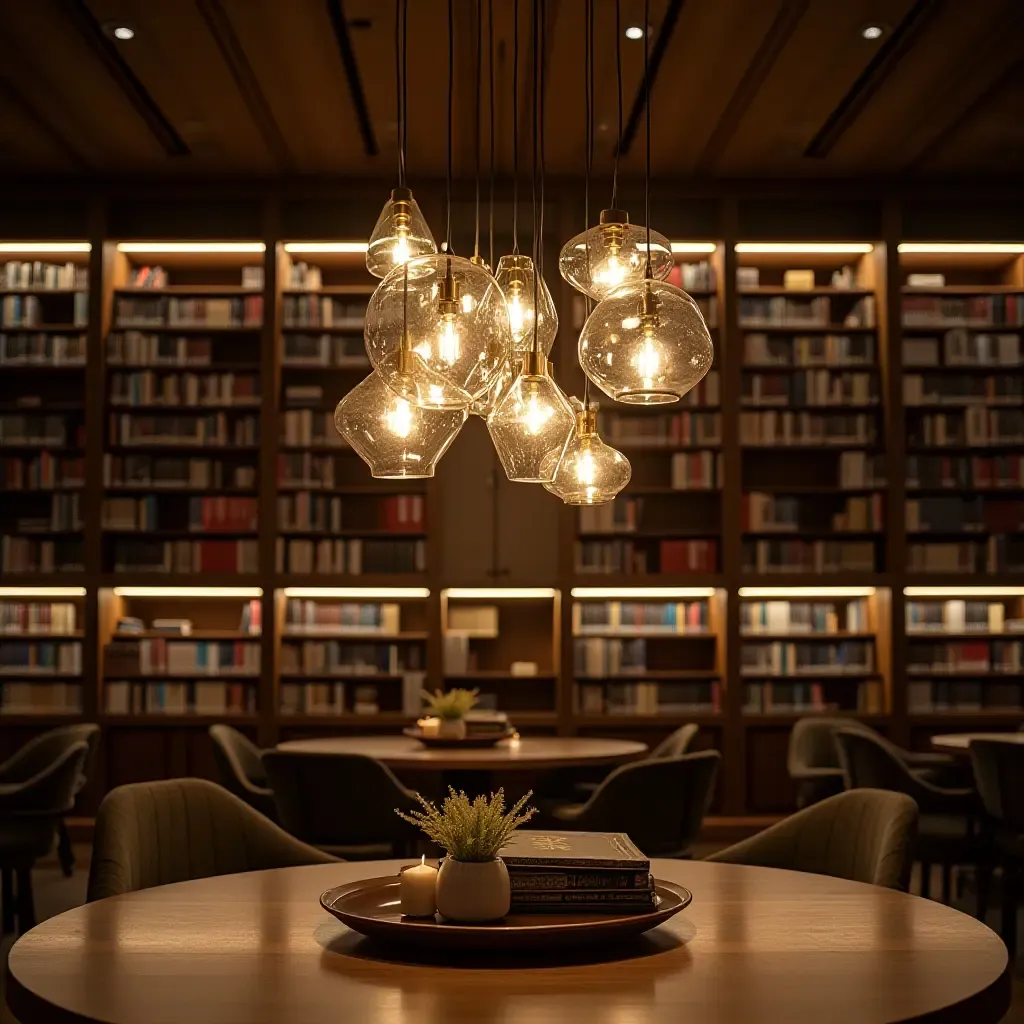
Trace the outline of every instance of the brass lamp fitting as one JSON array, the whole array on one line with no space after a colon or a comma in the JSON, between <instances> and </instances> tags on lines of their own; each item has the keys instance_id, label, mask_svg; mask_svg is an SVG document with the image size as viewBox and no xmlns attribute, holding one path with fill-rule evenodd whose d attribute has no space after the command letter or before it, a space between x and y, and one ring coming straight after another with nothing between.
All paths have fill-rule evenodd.
<instances>
[{"instance_id":1,"label":"brass lamp fitting","mask_svg":"<svg viewBox=\"0 0 1024 1024\"><path fill-rule=\"evenodd\" d=\"M601 210L599 223L602 237L609 250L616 254L620 248L623 241L625 229L629 222L628 212L622 210L612 209Z\"/></svg>"},{"instance_id":2,"label":"brass lamp fitting","mask_svg":"<svg viewBox=\"0 0 1024 1024\"><path fill-rule=\"evenodd\" d=\"M411 205L413 197L411 189L405 188L396 188L391 191L392 219L394 226L399 232L404 232L408 228L411 218Z\"/></svg>"},{"instance_id":3,"label":"brass lamp fitting","mask_svg":"<svg viewBox=\"0 0 1024 1024\"><path fill-rule=\"evenodd\" d=\"M645 334L659 326L660 320L657 312L661 303L657 296L650 287L650 282L645 280L645 286L638 304L638 314L640 321L640 325Z\"/></svg>"},{"instance_id":4,"label":"brass lamp fitting","mask_svg":"<svg viewBox=\"0 0 1024 1024\"><path fill-rule=\"evenodd\" d=\"M447 272L440 284L438 307L439 313L445 318L454 318L460 312L461 285L452 275L450 259L447 265Z\"/></svg>"}]
</instances>

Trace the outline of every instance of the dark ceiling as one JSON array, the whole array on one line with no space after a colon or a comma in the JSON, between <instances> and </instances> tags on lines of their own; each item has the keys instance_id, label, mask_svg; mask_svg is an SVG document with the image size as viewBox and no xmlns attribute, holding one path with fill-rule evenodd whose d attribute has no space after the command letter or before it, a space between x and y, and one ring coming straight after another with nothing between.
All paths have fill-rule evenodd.
<instances>
[{"instance_id":1,"label":"dark ceiling","mask_svg":"<svg viewBox=\"0 0 1024 1024\"><path fill-rule=\"evenodd\" d=\"M385 0L0 0L0 172L158 177L322 175L393 179L395 166L394 3ZM655 56L653 170L659 178L1002 177L1024 171L1024 0L651 0L652 50ZM442 0L409 0L409 181L444 174L447 67L447 4ZM583 0L547 0L548 173L573 176L581 172L584 130L582 72ZM474 166L476 0L456 0L455 175L466 177ZM614 0L596 0L598 171L607 172L616 134ZM497 152L503 174L511 170L513 0L494 0ZM643 171L642 43L623 39L626 177ZM525 171L529 163L530 0L520 0L520 158ZM642 22L643 0L622 0L622 27ZM136 38L118 43L108 33L114 23L132 26ZM869 42L860 34L866 24L884 25L882 38Z\"/></svg>"}]
</instances>

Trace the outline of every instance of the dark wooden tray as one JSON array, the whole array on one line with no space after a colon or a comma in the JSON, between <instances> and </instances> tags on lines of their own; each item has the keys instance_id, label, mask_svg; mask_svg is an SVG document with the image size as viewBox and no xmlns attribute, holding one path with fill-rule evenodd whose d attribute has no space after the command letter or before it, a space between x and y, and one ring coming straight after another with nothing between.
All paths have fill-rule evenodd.
<instances>
[{"instance_id":1,"label":"dark wooden tray","mask_svg":"<svg viewBox=\"0 0 1024 1024\"><path fill-rule=\"evenodd\" d=\"M693 896L686 888L656 879L657 909L641 914L623 913L511 913L500 921L476 925L443 922L439 919L405 918L400 913L399 879L396 875L366 879L327 890L319 899L322 907L353 930L377 940L411 946L457 949L537 949L618 941L641 934L669 919L690 904Z\"/></svg>"},{"instance_id":2,"label":"dark wooden tray","mask_svg":"<svg viewBox=\"0 0 1024 1024\"><path fill-rule=\"evenodd\" d=\"M514 736L515 730L510 727L503 733L469 735L464 738L458 738L431 736L424 736L418 727L408 727L403 730L404 735L417 740L429 748L446 749L481 749L495 746L499 742Z\"/></svg>"}]
</instances>

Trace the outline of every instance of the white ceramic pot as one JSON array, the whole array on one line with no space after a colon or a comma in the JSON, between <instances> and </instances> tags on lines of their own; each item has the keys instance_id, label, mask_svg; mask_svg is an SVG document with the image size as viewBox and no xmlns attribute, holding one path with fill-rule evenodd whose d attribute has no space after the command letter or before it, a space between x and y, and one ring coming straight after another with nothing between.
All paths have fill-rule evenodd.
<instances>
[{"instance_id":1,"label":"white ceramic pot","mask_svg":"<svg viewBox=\"0 0 1024 1024\"><path fill-rule=\"evenodd\" d=\"M462 718L454 719L442 719L439 719L439 726L437 734L440 738L449 739L466 739L467 731L466 721Z\"/></svg>"},{"instance_id":2,"label":"white ceramic pot","mask_svg":"<svg viewBox=\"0 0 1024 1024\"><path fill-rule=\"evenodd\" d=\"M442 860L437 878L436 893L437 909L445 919L462 922L482 922L500 919L508 913L510 906L510 887L509 876L504 862L499 858L484 862L460 862L447 857Z\"/></svg>"}]
</instances>

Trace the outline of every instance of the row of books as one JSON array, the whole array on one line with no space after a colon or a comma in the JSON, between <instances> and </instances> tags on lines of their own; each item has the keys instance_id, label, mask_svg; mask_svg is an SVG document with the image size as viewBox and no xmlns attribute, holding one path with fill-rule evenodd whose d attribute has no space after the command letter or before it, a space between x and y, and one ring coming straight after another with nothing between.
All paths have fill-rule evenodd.
<instances>
[{"instance_id":1,"label":"row of books","mask_svg":"<svg viewBox=\"0 0 1024 1024\"><path fill-rule=\"evenodd\" d=\"M573 639L574 675L579 678L605 678L623 675L627 676L645 673L647 665L647 643L645 638L615 639L591 637Z\"/></svg>"},{"instance_id":2,"label":"row of books","mask_svg":"<svg viewBox=\"0 0 1024 1024\"><path fill-rule=\"evenodd\" d=\"M186 529L196 532L255 532L258 528L258 504L256 498L215 496L189 498ZM163 500L153 494L142 498L104 498L102 510L102 525L104 529L117 531L134 530L147 531L178 528L166 521L169 509Z\"/></svg>"},{"instance_id":3,"label":"row of books","mask_svg":"<svg viewBox=\"0 0 1024 1024\"><path fill-rule=\"evenodd\" d=\"M744 571L766 574L854 572L875 572L877 555L875 543L870 541L844 541L826 540L812 541L790 540L761 540L742 543L742 562Z\"/></svg>"},{"instance_id":4,"label":"row of books","mask_svg":"<svg viewBox=\"0 0 1024 1024\"><path fill-rule=\"evenodd\" d=\"M72 445L83 447L85 440L84 424L79 423L70 429L66 416L56 415L24 414L0 414L0 445L49 445L57 447Z\"/></svg>"},{"instance_id":5,"label":"row of books","mask_svg":"<svg viewBox=\"0 0 1024 1024\"><path fill-rule=\"evenodd\" d=\"M287 445L294 446L320 444L338 447L345 447L346 443L335 427L333 412L308 409L284 411L281 416L281 442Z\"/></svg>"},{"instance_id":6,"label":"row of books","mask_svg":"<svg viewBox=\"0 0 1024 1024\"><path fill-rule=\"evenodd\" d=\"M187 367L211 367L213 353L212 339L207 338L187 336L176 337L165 334L148 334L144 332L130 330L122 333L114 332L107 336L107 365L127 364L148 366Z\"/></svg>"},{"instance_id":7,"label":"row of books","mask_svg":"<svg viewBox=\"0 0 1024 1024\"><path fill-rule=\"evenodd\" d=\"M687 292L694 291L714 291L717 286L717 275L714 265L708 261L700 261L693 263L677 263L669 274L668 281Z\"/></svg>"},{"instance_id":8,"label":"row of books","mask_svg":"<svg viewBox=\"0 0 1024 1024\"><path fill-rule=\"evenodd\" d=\"M576 684L576 712L585 715L607 715L611 716L646 715L708 714L721 712L719 681L683 682L660 682L611 683L603 685L580 683Z\"/></svg>"},{"instance_id":9,"label":"row of books","mask_svg":"<svg viewBox=\"0 0 1024 1024\"><path fill-rule=\"evenodd\" d=\"M844 606L828 599L813 601L786 600L766 601L744 601L739 604L740 632L745 635L767 634L806 634L810 635L829 634L840 632L864 632L868 630L868 608L866 599L859 598L845 602Z\"/></svg>"},{"instance_id":10,"label":"row of books","mask_svg":"<svg viewBox=\"0 0 1024 1024\"><path fill-rule=\"evenodd\" d=\"M907 456L906 483L908 489L931 488L948 488L953 489L972 488L981 489L1018 488L1024 486L1024 456L1013 454L986 456L935 456L929 455Z\"/></svg>"},{"instance_id":11,"label":"row of books","mask_svg":"<svg viewBox=\"0 0 1024 1024\"><path fill-rule=\"evenodd\" d=\"M958 367L987 366L1018 367L1022 365L1019 334L999 334L975 333L960 329L954 329L945 333L942 337L908 337L903 339L902 360L904 367Z\"/></svg>"},{"instance_id":12,"label":"row of books","mask_svg":"<svg viewBox=\"0 0 1024 1024\"><path fill-rule=\"evenodd\" d=\"M119 295L115 302L115 322L118 327L159 326L178 327L260 327L263 321L263 295L234 298L145 296L144 297Z\"/></svg>"},{"instance_id":13,"label":"row of books","mask_svg":"<svg viewBox=\"0 0 1024 1024\"><path fill-rule=\"evenodd\" d=\"M252 598L242 603L237 632L248 637L257 637L261 634L262 620L262 604L259 598ZM192 623L190 619L159 617L153 617L149 627L150 631L172 638L190 637L192 633ZM143 619L136 616L123 616L118 619L115 635L118 638L138 636L146 632L146 625Z\"/></svg>"},{"instance_id":14,"label":"row of books","mask_svg":"<svg viewBox=\"0 0 1024 1024\"><path fill-rule=\"evenodd\" d=\"M286 674L305 674L398 675L408 671L423 671L425 654L421 644L354 643L335 640L318 640L308 639L298 643L284 643L281 648L280 671Z\"/></svg>"},{"instance_id":15,"label":"row of books","mask_svg":"<svg viewBox=\"0 0 1024 1024\"><path fill-rule=\"evenodd\" d=\"M88 265L80 265L70 262L59 264L44 261L10 260L5 262L0 270L0 289L38 289L42 291L51 290L88 290Z\"/></svg>"},{"instance_id":16,"label":"row of books","mask_svg":"<svg viewBox=\"0 0 1024 1024\"><path fill-rule=\"evenodd\" d=\"M316 636L350 633L376 632L393 635L400 632L400 605L392 602L371 602L361 603L320 601L311 599L289 598L286 603L284 625L286 635L301 634Z\"/></svg>"},{"instance_id":17,"label":"row of books","mask_svg":"<svg viewBox=\"0 0 1024 1024\"><path fill-rule=\"evenodd\" d=\"M45 326L48 320L44 315L43 308L38 295L6 295L0 305L0 326L18 328ZM73 295L71 307L72 316L70 322L76 327L86 327L88 323L88 293L78 292ZM60 320L58 326L68 322L65 314Z\"/></svg>"},{"instance_id":18,"label":"row of books","mask_svg":"<svg viewBox=\"0 0 1024 1024\"><path fill-rule=\"evenodd\" d=\"M816 274L813 269L786 269L782 276L784 288L796 291L808 291L820 286L825 286L840 290L853 289L858 286L857 273L853 266L846 265L829 273L820 271ZM741 290L760 287L760 266L741 265L736 268L736 287Z\"/></svg>"},{"instance_id":19,"label":"row of books","mask_svg":"<svg viewBox=\"0 0 1024 1024\"><path fill-rule=\"evenodd\" d=\"M33 539L3 534L0 538L0 573L71 573L82 572L84 568L84 556L82 540L58 541Z\"/></svg>"},{"instance_id":20,"label":"row of books","mask_svg":"<svg viewBox=\"0 0 1024 1024\"><path fill-rule=\"evenodd\" d=\"M0 643L0 674L5 675L29 674L34 675L57 674L72 674L77 675L82 673L82 645L77 642L19 641Z\"/></svg>"},{"instance_id":21,"label":"row of books","mask_svg":"<svg viewBox=\"0 0 1024 1024\"><path fill-rule=\"evenodd\" d=\"M874 671L874 643L869 641L804 642L798 641L758 643L748 641L742 644L740 654L740 674L750 676L790 676L861 675Z\"/></svg>"},{"instance_id":22,"label":"row of books","mask_svg":"<svg viewBox=\"0 0 1024 1024\"><path fill-rule=\"evenodd\" d=\"M724 479L722 454L709 451L688 453L673 453L670 465L670 485L672 489L681 491L694 490L714 490L721 487Z\"/></svg>"},{"instance_id":23,"label":"row of books","mask_svg":"<svg viewBox=\"0 0 1024 1024\"><path fill-rule=\"evenodd\" d=\"M591 633L621 632L625 635L645 634L666 635L707 634L709 625L709 605L707 599L687 602L655 601L588 601L575 601L572 607L572 623L574 635L580 636Z\"/></svg>"},{"instance_id":24,"label":"row of books","mask_svg":"<svg viewBox=\"0 0 1024 1024\"><path fill-rule=\"evenodd\" d=\"M128 374L113 373L110 385L110 402L115 405L144 406L160 405L164 406L229 405L250 406L260 404L260 378L254 374L215 373L198 375L193 373L158 373L151 370Z\"/></svg>"},{"instance_id":25,"label":"row of books","mask_svg":"<svg viewBox=\"0 0 1024 1024\"><path fill-rule=\"evenodd\" d=\"M582 535L594 533L602 534L609 533L633 533L637 530L643 515L644 498L620 497L613 501L595 506L583 506L578 509L578 533Z\"/></svg>"},{"instance_id":26,"label":"row of books","mask_svg":"<svg viewBox=\"0 0 1024 1024\"><path fill-rule=\"evenodd\" d=\"M157 265L146 265L131 268L128 277L128 286L135 288L145 288L157 290L167 287L170 283L168 272L164 267ZM255 290L264 288L264 267L259 265L241 267L241 287Z\"/></svg>"},{"instance_id":27,"label":"row of books","mask_svg":"<svg viewBox=\"0 0 1024 1024\"><path fill-rule=\"evenodd\" d=\"M1024 377L1004 374L989 376L945 374L903 374L903 403L908 406L936 404L965 405L969 404L992 405L1002 404L1016 406L1024 405Z\"/></svg>"},{"instance_id":28,"label":"row of books","mask_svg":"<svg viewBox=\"0 0 1024 1024\"><path fill-rule=\"evenodd\" d=\"M875 327L875 297L871 295L864 296L849 306L848 301L843 304L846 309L840 322L833 319L832 296L799 297L789 296L756 297L741 294L739 298L739 321L741 327L779 326L784 327L828 327L834 325L842 327Z\"/></svg>"},{"instance_id":29,"label":"row of books","mask_svg":"<svg viewBox=\"0 0 1024 1024\"><path fill-rule=\"evenodd\" d=\"M290 263L285 280L284 287L288 289L299 289L313 291L319 291L322 287L322 274L320 268L302 261Z\"/></svg>"},{"instance_id":30,"label":"row of books","mask_svg":"<svg viewBox=\"0 0 1024 1024\"><path fill-rule=\"evenodd\" d=\"M308 452L288 452L277 455L277 484L282 487L321 488L330 489L340 485L343 480L343 474L338 471L339 467L334 455Z\"/></svg>"},{"instance_id":31,"label":"row of books","mask_svg":"<svg viewBox=\"0 0 1024 1024\"><path fill-rule=\"evenodd\" d=\"M981 682L971 681L940 682L928 681L909 681L907 688L908 711L912 714L923 714L940 712L974 712L983 710L1017 712L1024 711L1024 693L1019 683L1000 681Z\"/></svg>"},{"instance_id":32,"label":"row of books","mask_svg":"<svg viewBox=\"0 0 1024 1024\"><path fill-rule=\"evenodd\" d=\"M743 335L743 366L747 369L774 366L830 367L835 368L872 365L876 362L875 338L869 334L848 335L828 334L781 336L753 332Z\"/></svg>"},{"instance_id":33,"label":"row of books","mask_svg":"<svg viewBox=\"0 0 1024 1024\"><path fill-rule=\"evenodd\" d=\"M968 406L955 412L923 414L910 424L908 440L911 445L932 447L997 444L1024 444L1024 411L1017 409L991 409L979 406Z\"/></svg>"},{"instance_id":34,"label":"row of books","mask_svg":"<svg viewBox=\"0 0 1024 1024\"><path fill-rule=\"evenodd\" d=\"M341 574L360 575L366 573L418 573L426 571L426 542L422 540L382 540L356 539L347 541L326 539L317 541L278 538L276 545L276 566L278 572L298 574Z\"/></svg>"},{"instance_id":35,"label":"row of books","mask_svg":"<svg viewBox=\"0 0 1024 1024\"><path fill-rule=\"evenodd\" d=\"M831 711L855 711L868 714L884 714L884 689L881 681L865 681L852 685L847 682L841 684L846 692L842 695L829 693L826 685L820 682L783 683L779 682L745 683L743 713L747 715L762 714L821 713Z\"/></svg>"},{"instance_id":36,"label":"row of books","mask_svg":"<svg viewBox=\"0 0 1024 1024\"><path fill-rule=\"evenodd\" d=\"M71 715L80 714L82 710L82 686L78 683L50 682L0 681L0 715L49 715L64 714Z\"/></svg>"},{"instance_id":37,"label":"row of books","mask_svg":"<svg viewBox=\"0 0 1024 1024\"><path fill-rule=\"evenodd\" d=\"M0 601L0 637L39 634L73 635L77 630L77 606L71 602L38 602Z\"/></svg>"},{"instance_id":38,"label":"row of books","mask_svg":"<svg viewBox=\"0 0 1024 1024\"><path fill-rule=\"evenodd\" d=\"M949 496L905 500L905 517L906 529L911 532L957 533L962 532L1006 532L1024 530L1024 501L999 500L980 496L970 497Z\"/></svg>"},{"instance_id":39,"label":"row of books","mask_svg":"<svg viewBox=\"0 0 1024 1024\"><path fill-rule=\"evenodd\" d=\"M920 674L963 673L1005 673L1020 674L1024 668L1024 641L988 641L957 643L925 643L917 640L910 644L907 665L908 673Z\"/></svg>"},{"instance_id":40,"label":"row of books","mask_svg":"<svg viewBox=\"0 0 1024 1024\"><path fill-rule=\"evenodd\" d=\"M741 530L749 532L797 532L812 528L813 520L820 520L821 509L819 504L804 498L779 496L755 491L743 494L741 502ZM849 497L844 500L841 511L833 512L829 518L830 529L837 532L878 531L883 530L883 499L881 494L865 497Z\"/></svg>"},{"instance_id":41,"label":"row of books","mask_svg":"<svg viewBox=\"0 0 1024 1024\"><path fill-rule=\"evenodd\" d=\"M118 572L145 572L182 574L197 573L257 573L259 569L259 546L256 540L239 540L195 541L191 540L159 541L136 539L117 539L113 546L113 571Z\"/></svg>"},{"instance_id":42,"label":"row of books","mask_svg":"<svg viewBox=\"0 0 1024 1024\"><path fill-rule=\"evenodd\" d=\"M906 629L908 633L958 633L962 632L1001 633L1004 629L1024 632L1024 618L1018 619L1008 618L1005 613L1005 605L1000 601L949 599L945 600L907 601L905 608Z\"/></svg>"},{"instance_id":43,"label":"row of books","mask_svg":"<svg viewBox=\"0 0 1024 1024\"><path fill-rule=\"evenodd\" d=\"M83 530L80 495L76 493L70 494L54 494L49 499L49 512L44 511L37 503L33 514L20 516L15 520L15 531L20 532L40 533Z\"/></svg>"},{"instance_id":44,"label":"row of books","mask_svg":"<svg viewBox=\"0 0 1024 1024\"><path fill-rule=\"evenodd\" d=\"M243 489L256 488L257 471L254 466L232 464L219 459L144 455L115 456L108 453L104 455L104 486L111 487L144 485L152 488L174 490L233 487Z\"/></svg>"},{"instance_id":45,"label":"row of books","mask_svg":"<svg viewBox=\"0 0 1024 1024\"><path fill-rule=\"evenodd\" d=\"M908 571L916 572L982 573L1024 572L1024 542L1004 535L993 535L984 540L953 542L937 542L915 543L908 546Z\"/></svg>"},{"instance_id":46,"label":"row of books","mask_svg":"<svg viewBox=\"0 0 1024 1024\"><path fill-rule=\"evenodd\" d=\"M850 415L834 413L814 414L807 412L797 412L768 410L761 412L744 412L740 414L740 444L754 446L805 445L871 445L877 440L877 424L875 415L863 414Z\"/></svg>"},{"instance_id":47,"label":"row of books","mask_svg":"<svg viewBox=\"0 0 1024 1024\"><path fill-rule=\"evenodd\" d=\"M344 714L375 715L381 712L378 687L370 683L348 684L342 682L282 681L280 685L280 711L282 715L309 715L338 716ZM399 711L410 718L419 716L422 712L422 691L426 679L425 672L410 672L403 674L400 694L388 698L389 710Z\"/></svg>"},{"instance_id":48,"label":"row of books","mask_svg":"<svg viewBox=\"0 0 1024 1024\"><path fill-rule=\"evenodd\" d=\"M146 682L113 680L104 683L106 713L114 715L144 714L195 715L255 714L256 710L256 687L242 682L227 682L207 680L190 682L165 681L159 682Z\"/></svg>"},{"instance_id":49,"label":"row of books","mask_svg":"<svg viewBox=\"0 0 1024 1024\"><path fill-rule=\"evenodd\" d=\"M117 636L106 646L104 671L107 676L128 675L134 676L169 675L254 675L260 672L260 646L257 642L241 640L209 641L155 638L134 639Z\"/></svg>"},{"instance_id":50,"label":"row of books","mask_svg":"<svg viewBox=\"0 0 1024 1024\"><path fill-rule=\"evenodd\" d=\"M259 417L254 415L230 416L225 412L190 415L142 415L130 413L110 414L109 435L112 443L123 445L227 446L231 445L249 447L259 444Z\"/></svg>"},{"instance_id":51,"label":"row of books","mask_svg":"<svg viewBox=\"0 0 1024 1024\"><path fill-rule=\"evenodd\" d=\"M745 374L742 381L741 404L816 405L859 405L876 404L879 400L876 374L823 369L783 374Z\"/></svg>"},{"instance_id":52,"label":"row of books","mask_svg":"<svg viewBox=\"0 0 1024 1024\"><path fill-rule=\"evenodd\" d=\"M668 416L630 416L619 413L609 418L605 428L605 436L610 444L621 447L652 448L670 448L691 444L719 445L721 441L721 416L717 413L687 413Z\"/></svg>"},{"instance_id":53,"label":"row of books","mask_svg":"<svg viewBox=\"0 0 1024 1024\"><path fill-rule=\"evenodd\" d=\"M87 341L84 335L10 333L0 332L0 365L33 366L84 366L86 362Z\"/></svg>"},{"instance_id":54,"label":"row of books","mask_svg":"<svg viewBox=\"0 0 1024 1024\"><path fill-rule=\"evenodd\" d=\"M660 573L714 573L718 567L718 542L714 540L663 540L647 544L631 541L614 541L604 542L588 541L576 543L575 554L576 571L582 573L618 573L632 575Z\"/></svg>"},{"instance_id":55,"label":"row of books","mask_svg":"<svg viewBox=\"0 0 1024 1024\"><path fill-rule=\"evenodd\" d=\"M343 297L310 295L294 296L285 295L283 303L284 326L288 328L297 327L326 327L351 329L362 333L365 318L366 300L354 302Z\"/></svg>"},{"instance_id":56,"label":"row of books","mask_svg":"<svg viewBox=\"0 0 1024 1024\"><path fill-rule=\"evenodd\" d=\"M382 530L397 533L409 533L426 532L426 507L423 495L395 495L376 499L371 505L365 501L353 502L348 499L313 495L305 492L292 495L280 495L277 500L279 529L290 529L335 532L345 529L366 529L369 533Z\"/></svg>"},{"instance_id":57,"label":"row of books","mask_svg":"<svg viewBox=\"0 0 1024 1024\"><path fill-rule=\"evenodd\" d=\"M369 361L361 335L287 333L283 337L283 366L287 368L320 367L353 368L369 367Z\"/></svg>"},{"instance_id":58,"label":"row of books","mask_svg":"<svg viewBox=\"0 0 1024 1024\"><path fill-rule=\"evenodd\" d=\"M953 326L1024 326L1024 296L1013 294L967 296L907 295L902 296L902 323L908 327Z\"/></svg>"}]
</instances>

